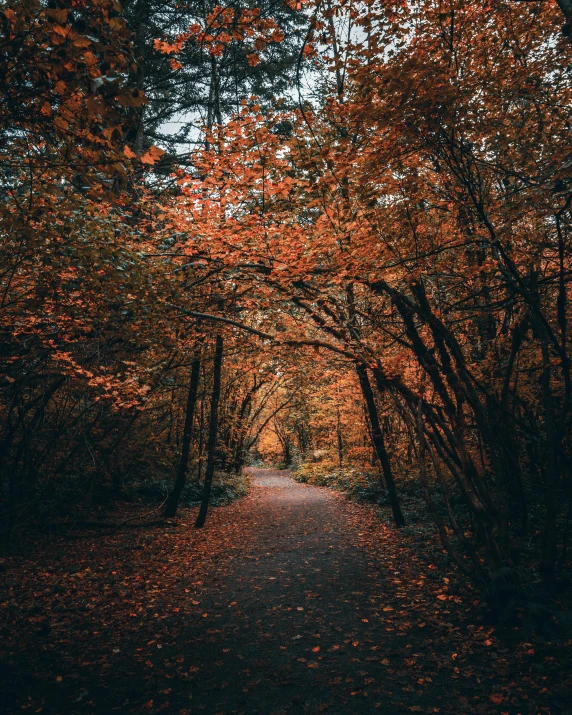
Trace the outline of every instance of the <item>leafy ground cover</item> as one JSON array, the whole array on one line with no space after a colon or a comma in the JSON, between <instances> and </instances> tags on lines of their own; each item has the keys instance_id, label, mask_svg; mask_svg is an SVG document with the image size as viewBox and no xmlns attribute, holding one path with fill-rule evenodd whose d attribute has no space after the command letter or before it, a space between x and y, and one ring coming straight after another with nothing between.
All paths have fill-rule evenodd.
<instances>
[{"instance_id":1,"label":"leafy ground cover","mask_svg":"<svg viewBox=\"0 0 572 715\"><path fill-rule=\"evenodd\" d=\"M332 490L294 482L286 472L255 469L248 497L214 510L207 529L193 530L194 508L183 509L179 518L144 528L121 528L112 533L74 532L29 556L4 559L2 576L0 654L3 701L7 712L86 713L132 712L205 713L412 713L566 713L570 681L569 642L537 637L527 639L518 627L498 631L489 623L478 592L449 573L430 532L415 526L397 532L382 519L376 506L352 501Z\"/></svg>"}]
</instances>

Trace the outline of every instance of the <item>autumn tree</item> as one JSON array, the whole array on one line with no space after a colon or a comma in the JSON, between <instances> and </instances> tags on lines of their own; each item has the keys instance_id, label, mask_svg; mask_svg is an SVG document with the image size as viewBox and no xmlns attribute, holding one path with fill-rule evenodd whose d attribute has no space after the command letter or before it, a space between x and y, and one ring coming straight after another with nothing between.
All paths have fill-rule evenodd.
<instances>
[{"instance_id":1,"label":"autumn tree","mask_svg":"<svg viewBox=\"0 0 572 715\"><path fill-rule=\"evenodd\" d=\"M548 5L498 4L473 7L424 3L408 6L371 3L365 6L317 6L305 51L325 73L331 70L333 82L325 81L321 104L302 103L299 113L278 117L245 108L213 141L213 148L202 161L215 168L195 185L191 179L174 213L192 217L213 240L186 248L207 261L219 260L238 269L256 285L261 305L280 305L281 320L262 336L279 344L314 346L345 357L358 373L368 411L372 438L390 486L393 473L386 437L376 413L393 405L393 428L418 456L418 469L428 507L457 566L493 584L523 559L535 558L547 580L566 557L569 415L568 300L567 95L570 90L566 64L553 58L571 50L559 30L558 10ZM526 549L531 514L541 513L542 546L538 551ZM342 20L357 29L342 41L337 30ZM467 511L459 514L452 507L452 494L458 494ZM292 137L279 132L284 122L290 122Z\"/></svg>"}]
</instances>

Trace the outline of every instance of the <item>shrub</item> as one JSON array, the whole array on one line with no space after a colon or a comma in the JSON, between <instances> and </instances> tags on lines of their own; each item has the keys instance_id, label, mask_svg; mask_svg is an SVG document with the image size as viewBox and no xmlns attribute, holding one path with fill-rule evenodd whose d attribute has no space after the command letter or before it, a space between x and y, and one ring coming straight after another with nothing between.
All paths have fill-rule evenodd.
<instances>
[{"instance_id":1,"label":"shrub","mask_svg":"<svg viewBox=\"0 0 572 715\"><path fill-rule=\"evenodd\" d=\"M249 490L249 479L245 474L237 475L233 473L218 471L214 474L211 496L211 504L215 506L226 504L246 495ZM173 480L164 478L134 480L128 485L126 490L129 496L145 503L153 504L160 503L165 500L173 484ZM202 483L192 477L187 480L180 502L181 507L188 507L200 503L202 492Z\"/></svg>"},{"instance_id":2,"label":"shrub","mask_svg":"<svg viewBox=\"0 0 572 715\"><path fill-rule=\"evenodd\" d=\"M296 481L311 484L317 486L325 486L342 491L353 497L378 504L385 503L386 495L385 491L378 475L370 471L366 471L353 467L338 467L327 461L317 463L303 463L293 471L293 476Z\"/></svg>"}]
</instances>

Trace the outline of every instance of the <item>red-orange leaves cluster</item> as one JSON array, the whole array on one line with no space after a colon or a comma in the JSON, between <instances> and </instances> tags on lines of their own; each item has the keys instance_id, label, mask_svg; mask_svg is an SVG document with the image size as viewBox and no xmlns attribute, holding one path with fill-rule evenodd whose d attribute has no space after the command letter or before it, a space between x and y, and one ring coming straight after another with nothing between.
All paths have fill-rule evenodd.
<instances>
[{"instance_id":1,"label":"red-orange leaves cluster","mask_svg":"<svg viewBox=\"0 0 572 715\"><path fill-rule=\"evenodd\" d=\"M272 18L263 17L258 8L243 9L239 11L232 7L216 6L202 20L193 23L186 32L180 34L171 41L155 39L154 44L155 50L166 54L180 53L188 41L193 41L207 50L212 57L220 57L227 46L234 42L243 43L253 51L246 55L250 65L255 66L258 62L258 55L263 52L268 44L281 42L284 36L282 31ZM171 64L173 69L179 68Z\"/></svg>"},{"instance_id":2,"label":"red-orange leaves cluster","mask_svg":"<svg viewBox=\"0 0 572 715\"><path fill-rule=\"evenodd\" d=\"M73 154L82 167L97 166L99 172L122 172L121 156L118 152L118 143L126 127L126 110L142 106L144 99L142 92L126 87L124 80L129 70L129 57L125 47L130 35L118 5L111 0L100 2L77 0L70 9L53 9L33 0L25 3L16 3L4 8L5 45L0 60L4 80L0 119L1 126L9 124L15 132L26 138L21 156L25 161L44 166L53 161L62 165L67 161L66 153ZM52 153L52 138L56 139L58 153ZM50 141L43 145L40 139L50 137Z\"/></svg>"}]
</instances>

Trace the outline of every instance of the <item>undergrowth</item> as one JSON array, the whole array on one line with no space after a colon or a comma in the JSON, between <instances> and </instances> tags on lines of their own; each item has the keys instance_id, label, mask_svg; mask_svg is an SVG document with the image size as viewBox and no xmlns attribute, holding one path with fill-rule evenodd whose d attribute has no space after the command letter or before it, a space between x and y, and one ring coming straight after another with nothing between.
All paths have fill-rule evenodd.
<instances>
[{"instance_id":1,"label":"undergrowth","mask_svg":"<svg viewBox=\"0 0 572 715\"><path fill-rule=\"evenodd\" d=\"M216 506L227 504L246 495L249 490L249 480L247 475L216 471L213 479L210 504ZM135 480L126 487L126 494L135 500L151 504L159 503L165 500L172 486L173 480L164 478L160 479L154 478ZM200 503L202 492L202 481L199 482L195 477L187 480L181 497L180 506L187 507Z\"/></svg>"},{"instance_id":2,"label":"undergrowth","mask_svg":"<svg viewBox=\"0 0 572 715\"><path fill-rule=\"evenodd\" d=\"M298 482L311 484L317 486L326 486L346 493L350 496L381 505L385 502L386 494L378 475L372 472L363 470L353 467L341 467L325 462L318 463L302 463L293 470L293 478Z\"/></svg>"}]
</instances>

